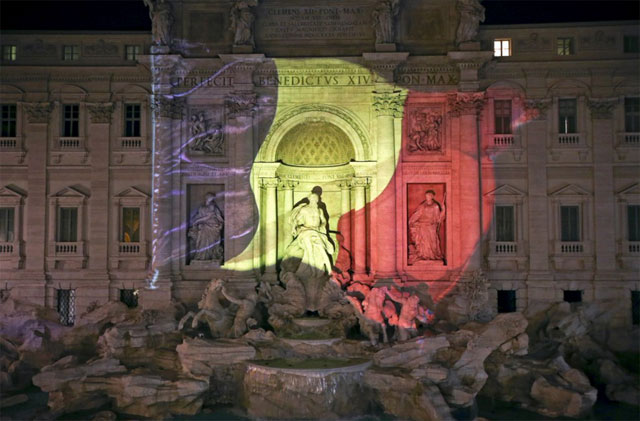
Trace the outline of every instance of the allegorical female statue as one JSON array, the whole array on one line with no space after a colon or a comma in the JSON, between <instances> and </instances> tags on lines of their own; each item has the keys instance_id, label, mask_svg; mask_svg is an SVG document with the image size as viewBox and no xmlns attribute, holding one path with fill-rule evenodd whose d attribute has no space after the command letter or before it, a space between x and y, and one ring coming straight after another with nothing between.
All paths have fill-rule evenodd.
<instances>
[{"instance_id":1,"label":"allegorical female statue","mask_svg":"<svg viewBox=\"0 0 640 421\"><path fill-rule=\"evenodd\" d=\"M457 30L456 37L456 44L472 41L476 38L478 31L480 22L484 22L485 18L485 10L478 0L458 0L457 4L457 8L459 12L460 20Z\"/></svg>"},{"instance_id":2,"label":"allegorical female statue","mask_svg":"<svg viewBox=\"0 0 640 421\"><path fill-rule=\"evenodd\" d=\"M373 25L375 30L376 44L381 44L394 43L395 41L394 20L399 11L399 0L379 0L372 13Z\"/></svg>"},{"instance_id":3,"label":"allegorical female statue","mask_svg":"<svg viewBox=\"0 0 640 421\"><path fill-rule=\"evenodd\" d=\"M152 21L152 32L153 40L156 45L171 45L171 33L173 22L173 17L170 3L166 0L143 0L145 4L149 9L149 14Z\"/></svg>"},{"instance_id":4,"label":"allegorical female statue","mask_svg":"<svg viewBox=\"0 0 640 421\"><path fill-rule=\"evenodd\" d=\"M409 220L410 241L409 254L409 265L419 261L438 260L443 260L444 258L440 242L440 227L444 220L446 215L445 206L446 194L442 204L435 200L435 192L432 190L427 190L425 194L425 199L417 208L411 216Z\"/></svg>"},{"instance_id":5,"label":"allegorical female statue","mask_svg":"<svg viewBox=\"0 0 640 421\"><path fill-rule=\"evenodd\" d=\"M234 45L247 45L254 46L253 25L255 18L253 11L251 8L257 6L257 0L239 0L234 3L230 14L231 22L230 29L234 34Z\"/></svg>"},{"instance_id":6,"label":"allegorical female statue","mask_svg":"<svg viewBox=\"0 0 640 421\"><path fill-rule=\"evenodd\" d=\"M207 261L216 261L220 262L223 258L222 233L224 225L224 219L222 213L215 202L215 194L208 192L205 196L205 203L200 206L194 218L188 231L188 236L191 241L192 260Z\"/></svg>"}]
</instances>

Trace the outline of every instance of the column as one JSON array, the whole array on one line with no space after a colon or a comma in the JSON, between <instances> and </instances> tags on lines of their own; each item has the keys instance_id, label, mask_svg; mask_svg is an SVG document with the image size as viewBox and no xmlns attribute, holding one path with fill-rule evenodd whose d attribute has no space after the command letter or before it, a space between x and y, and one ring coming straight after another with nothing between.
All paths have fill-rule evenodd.
<instances>
[{"instance_id":1,"label":"column","mask_svg":"<svg viewBox=\"0 0 640 421\"><path fill-rule=\"evenodd\" d=\"M339 186L341 190L341 216L337 227L343 238L342 245L352 253L353 253L351 245L351 184L349 180L339 182Z\"/></svg>"},{"instance_id":2,"label":"column","mask_svg":"<svg viewBox=\"0 0 640 421\"><path fill-rule=\"evenodd\" d=\"M294 181L286 180L280 183L280 188L282 189L284 201L280 216L282 223L278 235L280 240L278 250L278 259L282 259L285 248L292 242L292 228L289 222L289 217L294 204L294 188L298 183Z\"/></svg>"},{"instance_id":3,"label":"column","mask_svg":"<svg viewBox=\"0 0 640 421\"><path fill-rule=\"evenodd\" d=\"M396 258L397 242L398 236L396 230L396 195L394 177L396 170L399 151L396 150L396 144L394 136L394 117L401 118L403 114L404 101L406 97L400 92L374 93L374 105L377 115L377 169L376 180L377 190L373 204L375 208L374 218L380 222L385 221L385 223L376 224L376 245L377 255L375 271L377 278L397 278Z\"/></svg>"},{"instance_id":4,"label":"column","mask_svg":"<svg viewBox=\"0 0 640 421\"><path fill-rule=\"evenodd\" d=\"M263 279L274 283L277 279L276 263L277 255L277 192L278 178L262 178L262 184L266 191L266 196L264 205L262 209L265 215L264 220L264 229L265 237L264 242L265 270L263 275Z\"/></svg>"},{"instance_id":5,"label":"column","mask_svg":"<svg viewBox=\"0 0 640 421\"><path fill-rule=\"evenodd\" d=\"M367 273L366 254L367 256L366 227L366 202L365 189L369 181L366 177L353 178L354 207L353 205L354 212L353 225L353 238L352 255L354 259L354 280L362 280L366 278Z\"/></svg>"}]
</instances>

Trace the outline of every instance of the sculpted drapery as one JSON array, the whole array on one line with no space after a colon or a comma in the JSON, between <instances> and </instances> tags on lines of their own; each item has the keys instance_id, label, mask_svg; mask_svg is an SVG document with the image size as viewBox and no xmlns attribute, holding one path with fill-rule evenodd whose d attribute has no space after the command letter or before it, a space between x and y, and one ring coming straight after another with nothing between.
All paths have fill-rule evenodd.
<instances>
[{"instance_id":1,"label":"sculpted drapery","mask_svg":"<svg viewBox=\"0 0 640 421\"><path fill-rule=\"evenodd\" d=\"M222 237L222 233L224 222L222 213L215 202L215 195L212 193L207 193L205 197L205 203L199 207L188 232L188 235L192 242L193 260L219 261L223 258Z\"/></svg>"},{"instance_id":2,"label":"sculpted drapery","mask_svg":"<svg viewBox=\"0 0 640 421\"><path fill-rule=\"evenodd\" d=\"M445 201L441 204L434 199L436 193L432 190L428 190L425 194L426 198L417 208L411 216L409 220L409 226L410 236L409 265L419 261L438 260L443 260L444 258L440 242L440 227L444 220L446 215L445 208Z\"/></svg>"}]
</instances>

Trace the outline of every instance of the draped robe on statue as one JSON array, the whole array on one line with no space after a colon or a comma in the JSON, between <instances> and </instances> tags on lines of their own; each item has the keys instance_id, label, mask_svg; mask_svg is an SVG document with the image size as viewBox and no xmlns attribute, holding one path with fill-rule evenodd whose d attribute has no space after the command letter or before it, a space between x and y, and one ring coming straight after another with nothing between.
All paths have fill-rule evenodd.
<instances>
[{"instance_id":1,"label":"draped robe on statue","mask_svg":"<svg viewBox=\"0 0 640 421\"><path fill-rule=\"evenodd\" d=\"M411 216L409 220L409 227L411 240L411 244L409 256L410 263L414 263L421 260L441 260L444 258L440 244L439 231L445 215L441 208L440 204L434 200L430 204L426 201L422 202Z\"/></svg>"}]
</instances>

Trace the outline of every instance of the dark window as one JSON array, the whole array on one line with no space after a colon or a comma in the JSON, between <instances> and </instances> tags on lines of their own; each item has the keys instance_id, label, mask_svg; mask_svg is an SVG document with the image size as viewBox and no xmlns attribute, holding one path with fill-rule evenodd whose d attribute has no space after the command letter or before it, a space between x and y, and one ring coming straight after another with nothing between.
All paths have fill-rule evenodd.
<instances>
[{"instance_id":1,"label":"dark window","mask_svg":"<svg viewBox=\"0 0 640 421\"><path fill-rule=\"evenodd\" d=\"M140 47L137 45L126 45L125 48L125 59L131 61L135 61L140 51Z\"/></svg>"},{"instance_id":2,"label":"dark window","mask_svg":"<svg viewBox=\"0 0 640 421\"><path fill-rule=\"evenodd\" d=\"M579 206L560 206L561 214L561 242L576 242L580 240Z\"/></svg>"},{"instance_id":3,"label":"dark window","mask_svg":"<svg viewBox=\"0 0 640 421\"><path fill-rule=\"evenodd\" d=\"M120 301L125 304L130 308L134 308L138 306L138 290L134 289L120 289Z\"/></svg>"},{"instance_id":4,"label":"dark window","mask_svg":"<svg viewBox=\"0 0 640 421\"><path fill-rule=\"evenodd\" d=\"M511 242L515 241L514 224L514 206L496 206L496 241L505 242Z\"/></svg>"},{"instance_id":5,"label":"dark window","mask_svg":"<svg viewBox=\"0 0 640 421\"><path fill-rule=\"evenodd\" d=\"M564 290L563 293L565 302L574 303L578 303L582 302L582 290Z\"/></svg>"},{"instance_id":6,"label":"dark window","mask_svg":"<svg viewBox=\"0 0 640 421\"><path fill-rule=\"evenodd\" d=\"M139 104L125 104L125 130L124 137L141 137L141 108Z\"/></svg>"},{"instance_id":7,"label":"dark window","mask_svg":"<svg viewBox=\"0 0 640 421\"><path fill-rule=\"evenodd\" d=\"M79 137L79 105L75 104L68 104L63 106L63 117L62 136L67 137Z\"/></svg>"},{"instance_id":8,"label":"dark window","mask_svg":"<svg viewBox=\"0 0 640 421\"><path fill-rule=\"evenodd\" d=\"M12 207L2 207L0 210L0 242L13 242L15 238L14 235L14 215L15 209Z\"/></svg>"},{"instance_id":9,"label":"dark window","mask_svg":"<svg viewBox=\"0 0 640 421\"><path fill-rule=\"evenodd\" d=\"M58 210L58 229L57 242L77 242L77 225L78 209L74 207L60 207Z\"/></svg>"},{"instance_id":10,"label":"dark window","mask_svg":"<svg viewBox=\"0 0 640 421\"><path fill-rule=\"evenodd\" d=\"M516 311L516 290L497 290L498 309L498 313L507 313Z\"/></svg>"},{"instance_id":11,"label":"dark window","mask_svg":"<svg viewBox=\"0 0 640 421\"><path fill-rule=\"evenodd\" d=\"M627 241L640 241L640 205L629 205L627 208L628 235Z\"/></svg>"},{"instance_id":12,"label":"dark window","mask_svg":"<svg viewBox=\"0 0 640 421\"><path fill-rule=\"evenodd\" d=\"M633 325L639 325L640 323L640 291L631 291L631 303L632 317L632 321Z\"/></svg>"},{"instance_id":13,"label":"dark window","mask_svg":"<svg viewBox=\"0 0 640 421\"><path fill-rule=\"evenodd\" d=\"M63 60L67 61L78 60L79 56L80 49L78 45L67 45L63 46Z\"/></svg>"},{"instance_id":14,"label":"dark window","mask_svg":"<svg viewBox=\"0 0 640 421\"><path fill-rule=\"evenodd\" d=\"M626 53L636 53L640 52L640 45L639 38L636 34L636 36L625 35L623 38L623 44L624 50L622 50Z\"/></svg>"},{"instance_id":15,"label":"dark window","mask_svg":"<svg viewBox=\"0 0 640 421\"><path fill-rule=\"evenodd\" d=\"M577 127L576 123L577 119L577 104L576 99L559 99L558 104L559 127L558 129L559 133L565 134L570 133L577 133Z\"/></svg>"},{"instance_id":16,"label":"dark window","mask_svg":"<svg viewBox=\"0 0 640 421\"><path fill-rule=\"evenodd\" d=\"M633 133L640 132L640 98L636 97L630 98L625 98L624 106L625 118L625 131L629 133Z\"/></svg>"},{"instance_id":17,"label":"dark window","mask_svg":"<svg viewBox=\"0 0 640 421\"><path fill-rule=\"evenodd\" d=\"M557 55L564 55L562 56L570 55L574 54L574 45L573 38L569 37L564 37L562 38L558 38L557 41Z\"/></svg>"},{"instance_id":18,"label":"dark window","mask_svg":"<svg viewBox=\"0 0 640 421\"><path fill-rule=\"evenodd\" d=\"M122 225L121 242L140 242L140 208L136 207L123 207L122 210Z\"/></svg>"},{"instance_id":19,"label":"dark window","mask_svg":"<svg viewBox=\"0 0 640 421\"><path fill-rule=\"evenodd\" d=\"M4 104L1 106L0 119L1 117L0 127L0 137L16 137L17 117L16 108L16 104Z\"/></svg>"},{"instance_id":20,"label":"dark window","mask_svg":"<svg viewBox=\"0 0 640 421\"><path fill-rule=\"evenodd\" d=\"M495 100L494 103L495 127L495 134L509 134L513 131L511 129L512 109L512 104L511 100Z\"/></svg>"},{"instance_id":21,"label":"dark window","mask_svg":"<svg viewBox=\"0 0 640 421\"><path fill-rule=\"evenodd\" d=\"M57 310L59 314L61 324L68 326L72 326L75 321L75 289L57 289Z\"/></svg>"}]
</instances>

